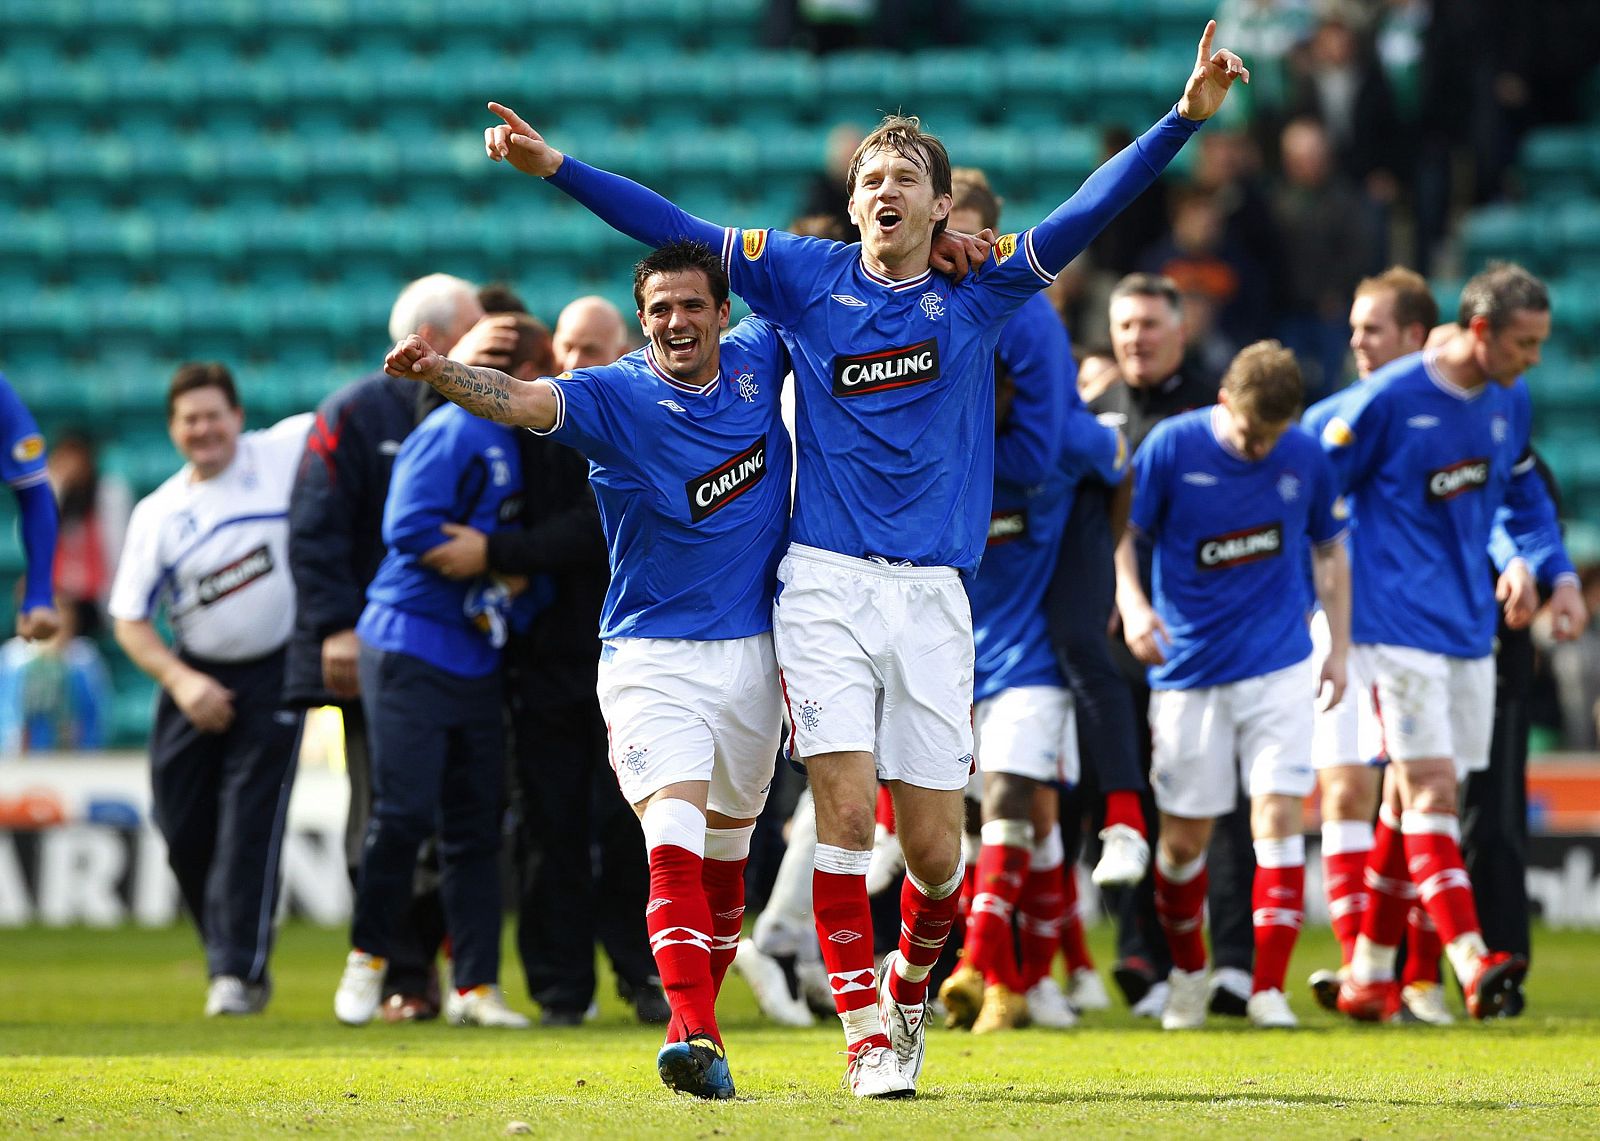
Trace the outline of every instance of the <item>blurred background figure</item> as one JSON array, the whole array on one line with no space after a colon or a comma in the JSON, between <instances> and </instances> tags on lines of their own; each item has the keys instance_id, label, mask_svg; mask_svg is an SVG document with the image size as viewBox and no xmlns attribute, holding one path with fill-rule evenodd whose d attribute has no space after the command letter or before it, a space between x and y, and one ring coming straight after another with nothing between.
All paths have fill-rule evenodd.
<instances>
[{"instance_id":1,"label":"blurred background figure","mask_svg":"<svg viewBox=\"0 0 1600 1141\"><path fill-rule=\"evenodd\" d=\"M1592 751L1600 747L1600 622L1591 621L1577 639L1558 643L1550 636L1549 623L1545 620L1536 622L1534 632L1536 642L1549 659L1558 694L1563 748L1570 750ZM1590 615L1600 614L1600 563L1580 567L1581 590Z\"/></svg>"},{"instance_id":2,"label":"blurred background figure","mask_svg":"<svg viewBox=\"0 0 1600 1141\"><path fill-rule=\"evenodd\" d=\"M74 626L79 636L95 638L107 628L104 612L133 504L132 489L120 475L100 471L97 445L91 436L76 429L63 432L51 446L48 462L49 479L57 499L59 522L54 581L58 605L72 609Z\"/></svg>"},{"instance_id":3,"label":"blurred background figure","mask_svg":"<svg viewBox=\"0 0 1600 1141\"><path fill-rule=\"evenodd\" d=\"M0 375L0 478L12 488L21 514L21 533L25 557L25 572L16 620L17 634L26 639L48 638L55 633L60 621L51 591L53 557L57 539L58 513L48 483L44 440L30 412L4 377Z\"/></svg>"},{"instance_id":4,"label":"blurred background figure","mask_svg":"<svg viewBox=\"0 0 1600 1141\"><path fill-rule=\"evenodd\" d=\"M79 610L58 598L59 628L50 638L30 641L15 636L0 646L0 758L49 751L101 749L106 745L111 723L113 692L104 658L93 639L77 635L75 624Z\"/></svg>"}]
</instances>

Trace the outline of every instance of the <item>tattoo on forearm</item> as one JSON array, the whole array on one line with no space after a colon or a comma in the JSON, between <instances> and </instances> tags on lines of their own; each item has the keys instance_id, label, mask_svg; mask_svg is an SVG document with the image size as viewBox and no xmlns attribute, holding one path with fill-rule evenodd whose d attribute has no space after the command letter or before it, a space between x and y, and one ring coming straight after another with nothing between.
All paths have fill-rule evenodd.
<instances>
[{"instance_id":1,"label":"tattoo on forearm","mask_svg":"<svg viewBox=\"0 0 1600 1141\"><path fill-rule=\"evenodd\" d=\"M439 376L430 382L440 394L469 411L484 418L504 422L510 413L511 401L510 378L494 370L467 366L452 360L444 359L439 369Z\"/></svg>"}]
</instances>

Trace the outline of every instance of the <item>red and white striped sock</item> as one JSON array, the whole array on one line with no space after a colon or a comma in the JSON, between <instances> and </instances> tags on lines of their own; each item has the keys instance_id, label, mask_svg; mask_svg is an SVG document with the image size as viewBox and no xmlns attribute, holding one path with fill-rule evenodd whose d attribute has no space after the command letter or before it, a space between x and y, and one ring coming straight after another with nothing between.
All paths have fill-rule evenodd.
<instances>
[{"instance_id":1,"label":"red and white striped sock","mask_svg":"<svg viewBox=\"0 0 1600 1141\"><path fill-rule=\"evenodd\" d=\"M821 950L837 1010L846 1035L847 1046L852 1055L862 1049L889 1045L876 1002L876 978L873 959L873 932L865 879L871 856L870 851L856 851L819 843L816 849L813 882L813 907Z\"/></svg>"},{"instance_id":2,"label":"red and white striped sock","mask_svg":"<svg viewBox=\"0 0 1600 1141\"><path fill-rule=\"evenodd\" d=\"M703 883L705 816L695 805L679 799L659 798L648 804L641 821L647 846L650 877L650 897L646 909L646 922L652 951L672 1015L668 1030L668 1040L684 1040L690 1033L704 1032L721 1041L715 1017L715 991L710 973L711 915Z\"/></svg>"},{"instance_id":3,"label":"red and white striped sock","mask_svg":"<svg viewBox=\"0 0 1600 1141\"><path fill-rule=\"evenodd\" d=\"M1365 913L1371 904L1371 896L1365 881L1366 864L1374 842L1374 828L1368 821L1326 820L1321 824L1322 854L1325 888L1331 926L1340 944L1344 964L1350 961Z\"/></svg>"},{"instance_id":4,"label":"red and white striped sock","mask_svg":"<svg viewBox=\"0 0 1600 1141\"><path fill-rule=\"evenodd\" d=\"M1475 962L1486 953L1471 885L1459 848L1459 823L1454 815L1407 811L1402 816L1402 831L1408 865L1421 903L1435 927L1458 978L1464 982L1469 979Z\"/></svg>"},{"instance_id":5,"label":"red and white striped sock","mask_svg":"<svg viewBox=\"0 0 1600 1141\"><path fill-rule=\"evenodd\" d=\"M1419 903L1409 910L1406 940L1407 953L1403 981L1407 985L1415 983L1432 983L1437 984L1441 981L1440 958L1443 952L1443 944L1436 927L1424 908Z\"/></svg>"},{"instance_id":6,"label":"red and white striped sock","mask_svg":"<svg viewBox=\"0 0 1600 1141\"><path fill-rule=\"evenodd\" d=\"M1055 825L1043 840L1035 844L1030 856L1029 870L1017 904L1017 929L1020 989L1026 991L1050 973L1056 953L1068 939L1064 931L1065 924L1071 922L1077 929L1077 943L1082 944L1082 930L1076 914L1075 883L1070 906L1067 897L1063 865L1064 851L1059 825Z\"/></svg>"},{"instance_id":7,"label":"red and white striped sock","mask_svg":"<svg viewBox=\"0 0 1600 1141\"><path fill-rule=\"evenodd\" d=\"M1287 838L1258 840L1253 843L1257 866L1252 894L1252 916L1254 935L1254 959L1253 992L1283 989L1289 962L1303 920L1305 856L1303 835L1295 835Z\"/></svg>"},{"instance_id":8,"label":"red and white striped sock","mask_svg":"<svg viewBox=\"0 0 1600 1141\"><path fill-rule=\"evenodd\" d=\"M703 883L711 916L712 933L710 963L714 993L720 994L721 985L736 954L742 929L745 889L744 878L754 824L734 829L707 829L703 874Z\"/></svg>"},{"instance_id":9,"label":"red and white striped sock","mask_svg":"<svg viewBox=\"0 0 1600 1141\"><path fill-rule=\"evenodd\" d=\"M1398 816L1387 804L1380 809L1372 847L1364 874L1370 898L1350 960L1351 976L1358 982L1392 981L1398 946L1404 934L1406 915L1416 894L1406 868L1406 854Z\"/></svg>"},{"instance_id":10,"label":"red and white striped sock","mask_svg":"<svg viewBox=\"0 0 1600 1141\"><path fill-rule=\"evenodd\" d=\"M909 870L902 886L901 901L901 929L898 947L899 960L889 979L889 991L896 1002L908 1006L925 1003L928 987L928 976L941 954L955 922L960 888L964 878L964 865L959 861L952 874L939 884L927 884Z\"/></svg>"},{"instance_id":11,"label":"red and white striped sock","mask_svg":"<svg viewBox=\"0 0 1600 1141\"><path fill-rule=\"evenodd\" d=\"M1191 972L1203 969L1207 961L1203 924L1208 882L1205 853L1186 864L1173 865L1158 844L1155 873L1155 901L1158 918L1166 935L1174 965L1180 970Z\"/></svg>"},{"instance_id":12,"label":"red and white striped sock","mask_svg":"<svg viewBox=\"0 0 1600 1141\"><path fill-rule=\"evenodd\" d=\"M966 930L967 963L983 974L987 984L1002 984L1014 990L1017 986L1017 969L1012 927L1014 909L1021 892L1033 844L1031 822L1024 820L995 820L984 823L981 830L983 845L980 853L977 883Z\"/></svg>"}]
</instances>

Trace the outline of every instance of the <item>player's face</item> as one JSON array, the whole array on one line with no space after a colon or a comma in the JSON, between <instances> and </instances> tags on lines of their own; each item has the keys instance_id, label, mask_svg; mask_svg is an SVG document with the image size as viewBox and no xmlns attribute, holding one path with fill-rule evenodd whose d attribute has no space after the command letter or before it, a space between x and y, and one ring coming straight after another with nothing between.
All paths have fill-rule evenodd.
<instances>
[{"instance_id":1,"label":"player's face","mask_svg":"<svg viewBox=\"0 0 1600 1141\"><path fill-rule=\"evenodd\" d=\"M929 173L915 160L881 148L868 153L859 166L854 190L848 205L850 216L860 229L864 249L878 261L892 269L921 253L924 259L932 241L933 223L949 215L951 195L935 195Z\"/></svg>"},{"instance_id":2,"label":"player's face","mask_svg":"<svg viewBox=\"0 0 1600 1141\"><path fill-rule=\"evenodd\" d=\"M181 394L175 399L168 431L174 445L201 478L210 478L226 469L233 460L243 423L243 410L230 407L222 391L214 387L200 387Z\"/></svg>"},{"instance_id":3,"label":"player's face","mask_svg":"<svg viewBox=\"0 0 1600 1141\"><path fill-rule=\"evenodd\" d=\"M553 335L552 343L557 372L565 372L611 364L621 356L626 346L625 332L620 317L612 310L596 305L580 304L563 310Z\"/></svg>"},{"instance_id":4,"label":"player's face","mask_svg":"<svg viewBox=\"0 0 1600 1141\"><path fill-rule=\"evenodd\" d=\"M1487 377L1504 387L1510 387L1516 379L1538 364L1542 345L1549 335L1551 327L1551 315L1548 311L1516 310L1503 328L1497 331L1491 330L1481 318L1473 320L1472 330L1479 335L1477 350L1478 364Z\"/></svg>"},{"instance_id":5,"label":"player's face","mask_svg":"<svg viewBox=\"0 0 1600 1141\"><path fill-rule=\"evenodd\" d=\"M1359 295L1353 302L1349 318L1351 329L1350 346L1356 362L1359 376L1364 379L1374 371L1398 357L1421 347L1410 343L1394 316L1394 296L1386 290Z\"/></svg>"},{"instance_id":6,"label":"player's face","mask_svg":"<svg viewBox=\"0 0 1600 1141\"><path fill-rule=\"evenodd\" d=\"M1183 330L1180 316L1165 298L1158 296L1129 295L1117 299L1110 308L1111 334L1114 354L1124 379L1133 387L1144 387L1159 384L1176 373L1183 358Z\"/></svg>"},{"instance_id":7,"label":"player's face","mask_svg":"<svg viewBox=\"0 0 1600 1141\"><path fill-rule=\"evenodd\" d=\"M1223 411L1221 425L1228 444L1251 461L1260 461L1270 454L1279 440L1295 422L1293 418L1277 421L1262 421L1249 406L1229 401L1228 392L1219 393L1218 402Z\"/></svg>"},{"instance_id":8,"label":"player's face","mask_svg":"<svg viewBox=\"0 0 1600 1141\"><path fill-rule=\"evenodd\" d=\"M719 306L714 302L706 275L698 269L653 274L643 285L644 308L638 314L643 330L650 342L656 362L678 379L690 384L705 385L717 374L719 359L719 335L728 323L729 304L726 300Z\"/></svg>"}]
</instances>

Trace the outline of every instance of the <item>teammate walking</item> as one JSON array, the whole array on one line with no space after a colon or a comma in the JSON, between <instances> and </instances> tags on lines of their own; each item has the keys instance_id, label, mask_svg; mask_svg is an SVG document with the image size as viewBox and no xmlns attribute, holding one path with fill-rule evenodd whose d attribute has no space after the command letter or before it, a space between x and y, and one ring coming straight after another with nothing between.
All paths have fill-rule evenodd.
<instances>
[{"instance_id":1,"label":"teammate walking","mask_svg":"<svg viewBox=\"0 0 1600 1141\"><path fill-rule=\"evenodd\" d=\"M1215 23L1208 23L1184 95L1173 112L1095 174L1076 195L1037 227L1000 240L992 265L959 284L932 275L929 252L951 209L950 170L945 148L913 119L890 117L856 151L844 189L864 240L859 247L761 230L724 229L691 217L640 186L567 159L508 108L490 104L505 124L485 131L488 155L551 181L622 231L655 246L685 236L719 249L733 285L756 312L780 325L795 363L799 458L793 545L781 568L773 626L794 733L790 751L806 763L819 819L814 904L824 955L847 1042L849 1083L857 1096L913 1096L924 1055L923 1018L928 976L949 934L962 877L960 841L964 790L971 767L972 622L960 576L974 573L986 538L993 465L992 353L1001 328L1026 298L1039 291L1124 205L1150 184L1246 69L1232 52L1211 50ZM874 982L866 882L878 779L889 782L907 866L900 943Z\"/></svg>"},{"instance_id":2,"label":"teammate walking","mask_svg":"<svg viewBox=\"0 0 1600 1141\"><path fill-rule=\"evenodd\" d=\"M657 1067L668 1087L707 1098L731 1098L735 1091L715 1013L715 998L737 948L743 910L743 874L754 824L769 789L783 718L771 634L774 575L786 536L792 458L778 403L789 357L773 327L758 319L746 320L722 339L729 312L727 277L717 256L701 244L673 243L636 266L635 295L648 346L612 364L530 382L444 360L417 337L403 340L385 363L392 375L416 376L477 415L545 433L586 453L610 550L612 577L602 617L599 693L610 734L611 762L624 795L640 816L649 853L651 887L646 916L655 959L673 1013Z\"/></svg>"}]
</instances>

